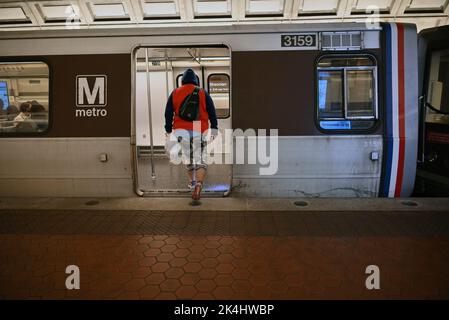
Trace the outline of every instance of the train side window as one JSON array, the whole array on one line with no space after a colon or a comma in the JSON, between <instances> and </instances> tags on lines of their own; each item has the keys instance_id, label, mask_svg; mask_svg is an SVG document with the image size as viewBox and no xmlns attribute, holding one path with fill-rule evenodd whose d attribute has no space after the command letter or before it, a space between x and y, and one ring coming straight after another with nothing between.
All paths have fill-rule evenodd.
<instances>
[{"instance_id":1,"label":"train side window","mask_svg":"<svg viewBox=\"0 0 449 320\"><path fill-rule=\"evenodd\" d=\"M43 62L0 62L0 135L17 135L42 133L48 130L49 123L49 69L47 64Z\"/></svg>"},{"instance_id":2,"label":"train side window","mask_svg":"<svg viewBox=\"0 0 449 320\"><path fill-rule=\"evenodd\" d=\"M375 119L375 107L374 92L375 84L374 69L363 70L346 70L347 102L346 117L353 119L362 118Z\"/></svg>"},{"instance_id":3,"label":"train side window","mask_svg":"<svg viewBox=\"0 0 449 320\"><path fill-rule=\"evenodd\" d=\"M318 123L323 130L337 130L368 129L374 126L377 115L377 68L373 59L369 57L325 57L318 62L317 69L317 77L318 81L317 90L317 99L318 103L317 112Z\"/></svg>"},{"instance_id":4,"label":"train side window","mask_svg":"<svg viewBox=\"0 0 449 320\"><path fill-rule=\"evenodd\" d=\"M222 119L229 117L230 113L230 78L228 74L220 73L216 73L214 74L210 74L207 79L207 85L208 91L214 103L216 110L217 117Z\"/></svg>"},{"instance_id":5,"label":"train side window","mask_svg":"<svg viewBox=\"0 0 449 320\"><path fill-rule=\"evenodd\" d=\"M320 118L343 118L343 71L341 70L319 70L318 81L319 90L318 101L318 105Z\"/></svg>"}]
</instances>

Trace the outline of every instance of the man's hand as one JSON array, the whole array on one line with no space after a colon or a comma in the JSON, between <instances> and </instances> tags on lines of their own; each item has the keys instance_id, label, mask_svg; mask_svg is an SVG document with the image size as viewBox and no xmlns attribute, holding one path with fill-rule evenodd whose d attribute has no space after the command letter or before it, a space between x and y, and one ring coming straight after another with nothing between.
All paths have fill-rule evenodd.
<instances>
[{"instance_id":1,"label":"man's hand","mask_svg":"<svg viewBox=\"0 0 449 320\"><path fill-rule=\"evenodd\" d=\"M219 132L218 133L218 129L213 129L211 130L210 141L213 141L217 136Z\"/></svg>"}]
</instances>

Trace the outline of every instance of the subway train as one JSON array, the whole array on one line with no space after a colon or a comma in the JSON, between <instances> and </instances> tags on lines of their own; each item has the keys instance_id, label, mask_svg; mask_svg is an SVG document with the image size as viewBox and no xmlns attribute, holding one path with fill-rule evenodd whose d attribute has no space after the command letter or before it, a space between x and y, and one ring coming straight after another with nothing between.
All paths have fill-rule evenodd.
<instances>
[{"instance_id":1,"label":"subway train","mask_svg":"<svg viewBox=\"0 0 449 320\"><path fill-rule=\"evenodd\" d=\"M385 23L369 26L357 23L215 26L83 30L5 31L0 32L0 196L66 197L188 196L189 192L184 167L171 162L165 150L164 112L167 99L173 89L179 86L182 72L191 67L197 75L201 87L208 91L215 104L220 135L208 144L209 151L227 161L210 163L203 196L262 197L407 197L413 194L418 167L430 162L439 176L447 163L447 119L444 113L448 111L448 40L447 29L426 31L422 40L413 24ZM261 149L271 161L249 161ZM243 157L236 156L238 141L242 141ZM269 174L260 174L271 166L276 168ZM266 140L260 139L266 131Z\"/></svg>"}]
</instances>

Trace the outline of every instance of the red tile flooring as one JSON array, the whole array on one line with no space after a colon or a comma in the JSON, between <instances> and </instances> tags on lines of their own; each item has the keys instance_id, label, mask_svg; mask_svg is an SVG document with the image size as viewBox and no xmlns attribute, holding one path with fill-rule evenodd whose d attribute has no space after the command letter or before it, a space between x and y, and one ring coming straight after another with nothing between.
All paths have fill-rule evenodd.
<instances>
[{"instance_id":1,"label":"red tile flooring","mask_svg":"<svg viewBox=\"0 0 449 320\"><path fill-rule=\"evenodd\" d=\"M400 298L449 298L449 238L444 236L316 236L252 236L100 235L0 234L0 298L12 299L17 298L57 299L62 298L89 299L355 299ZM65 267L72 264L78 265L81 275L81 290L66 290L65 285ZM365 267L372 264L379 265L381 290L366 290L365 285Z\"/></svg>"}]
</instances>

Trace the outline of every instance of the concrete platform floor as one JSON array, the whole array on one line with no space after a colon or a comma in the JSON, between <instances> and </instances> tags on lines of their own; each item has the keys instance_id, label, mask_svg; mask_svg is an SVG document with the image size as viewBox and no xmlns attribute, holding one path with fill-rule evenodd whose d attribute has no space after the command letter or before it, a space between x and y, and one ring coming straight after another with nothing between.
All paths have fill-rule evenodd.
<instances>
[{"instance_id":1,"label":"concrete platform floor","mask_svg":"<svg viewBox=\"0 0 449 320\"><path fill-rule=\"evenodd\" d=\"M377 299L381 298L434 299L449 299L449 201L445 199L412 199L418 206L403 205L400 199L205 199L201 206L190 207L187 199L174 198L90 199L79 198L63 199L0 198L0 299L287 299ZM66 290L67 265L76 265L80 268L81 290ZM380 267L380 290L366 290L366 268L369 264ZM308 207L298 207L292 203L297 200L308 201Z\"/></svg>"}]
</instances>

